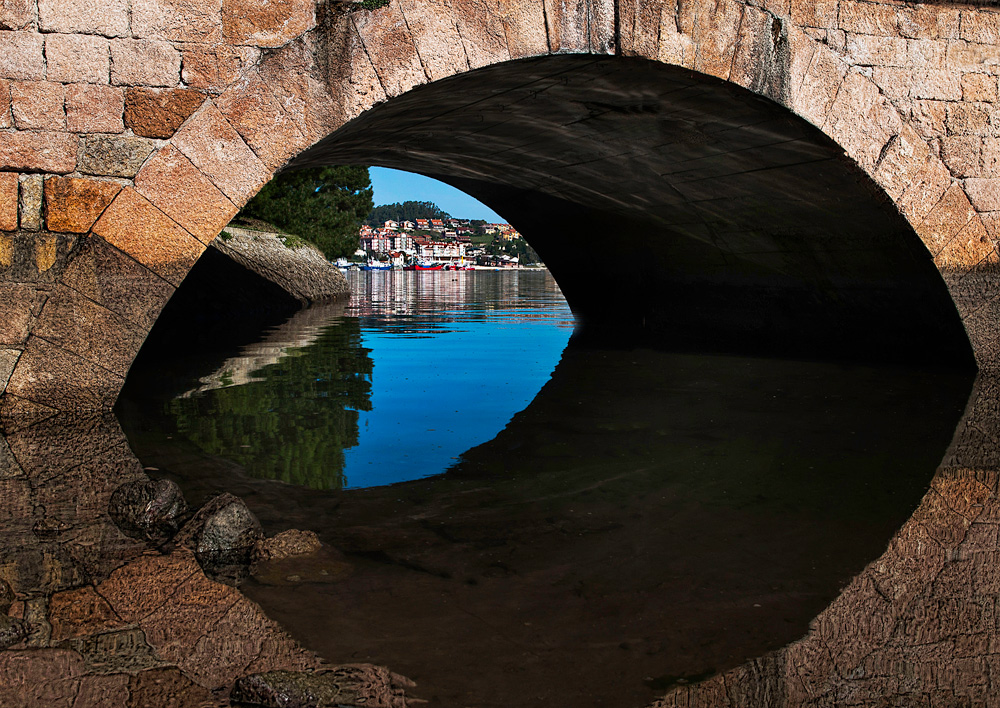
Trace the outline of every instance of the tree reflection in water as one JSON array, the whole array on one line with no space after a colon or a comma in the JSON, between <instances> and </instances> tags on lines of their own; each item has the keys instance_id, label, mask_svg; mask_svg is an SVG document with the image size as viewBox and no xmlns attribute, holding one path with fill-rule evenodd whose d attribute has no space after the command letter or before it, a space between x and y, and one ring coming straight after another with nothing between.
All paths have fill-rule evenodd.
<instances>
[{"instance_id":1,"label":"tree reflection in water","mask_svg":"<svg viewBox=\"0 0 1000 708\"><path fill-rule=\"evenodd\" d=\"M315 489L337 489L344 486L345 450L358 444L358 411L370 411L373 365L369 349L361 345L360 323L354 317L331 321L307 347L284 349L279 359L253 370L254 358L238 357L224 364L204 385L165 403L178 431L205 452L236 462L252 477L277 480Z\"/></svg>"},{"instance_id":2,"label":"tree reflection in water","mask_svg":"<svg viewBox=\"0 0 1000 708\"><path fill-rule=\"evenodd\" d=\"M18 598L7 613L32 620L38 629L26 643L0 651L0 705L90 707L116 704L128 690L131 705L223 705L228 687L239 674L270 668L303 668L315 662L235 589L208 582L187 557L161 555L119 534L106 513L109 495L119 484L143 476L141 468L113 417L38 419L6 414L0 442L0 511L5 533L0 536L1 577L12 585ZM814 621L803 639L694 686L676 687L655 706L820 706L863 705L988 706L996 704L1000 638L996 623L998 518L998 385L994 379L981 378L973 391L945 458L914 514L891 539L885 552L873 560ZM321 607L315 611L355 619L370 637L371 627L350 603ZM581 665L584 674L611 687L621 680L604 663ZM395 592L405 571L425 584L447 580L399 568L390 590ZM618 688L614 706L638 708L646 702L625 698ZM417 619L413 615L394 627L397 637ZM464 686L481 675L464 674L455 679ZM298 500L321 507L322 494ZM378 541L371 528L358 528L374 543ZM504 673L504 686L523 684ZM294 488L258 480L253 484L280 486L286 493ZM159 610L135 612L136 602ZM352 597L365 599L369 589ZM545 705L556 705L557 693Z\"/></svg>"},{"instance_id":3,"label":"tree reflection in water","mask_svg":"<svg viewBox=\"0 0 1000 708\"><path fill-rule=\"evenodd\" d=\"M352 274L353 300L304 308L277 326L245 332L246 345L233 352L229 343L201 343L202 324L192 335L189 313L174 314L154 330L156 348L144 349L130 373L119 406L127 435L149 439L183 438L207 454L237 464L251 477L277 480L315 489L374 486L442 473L467 448L489 438L528 403L550 374L572 330L572 316L552 277L545 271L517 272L385 272ZM169 356L163 356L162 344L172 345ZM169 336L159 328L175 324Z\"/></svg>"}]
</instances>

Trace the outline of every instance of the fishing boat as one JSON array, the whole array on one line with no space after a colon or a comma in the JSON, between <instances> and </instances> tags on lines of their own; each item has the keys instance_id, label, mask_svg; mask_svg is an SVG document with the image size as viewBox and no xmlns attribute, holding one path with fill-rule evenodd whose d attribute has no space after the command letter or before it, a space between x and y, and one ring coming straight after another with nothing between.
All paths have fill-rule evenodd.
<instances>
[{"instance_id":1,"label":"fishing boat","mask_svg":"<svg viewBox=\"0 0 1000 708\"><path fill-rule=\"evenodd\" d=\"M415 262L404 267L404 270L426 271L427 270L444 270L444 264L438 263Z\"/></svg>"},{"instance_id":2,"label":"fishing boat","mask_svg":"<svg viewBox=\"0 0 1000 708\"><path fill-rule=\"evenodd\" d=\"M361 266L361 270L367 271L384 270L391 270L393 266L391 263L372 260L369 260L368 263Z\"/></svg>"}]
</instances>

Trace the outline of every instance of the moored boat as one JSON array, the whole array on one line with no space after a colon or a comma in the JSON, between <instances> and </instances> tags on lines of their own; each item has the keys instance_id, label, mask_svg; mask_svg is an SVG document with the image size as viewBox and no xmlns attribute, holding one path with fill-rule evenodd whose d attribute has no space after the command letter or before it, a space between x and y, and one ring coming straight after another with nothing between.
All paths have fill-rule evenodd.
<instances>
[{"instance_id":1,"label":"moored boat","mask_svg":"<svg viewBox=\"0 0 1000 708\"><path fill-rule=\"evenodd\" d=\"M361 266L361 270L367 271L382 270L392 270L392 263L370 260L369 260L367 264Z\"/></svg>"}]
</instances>

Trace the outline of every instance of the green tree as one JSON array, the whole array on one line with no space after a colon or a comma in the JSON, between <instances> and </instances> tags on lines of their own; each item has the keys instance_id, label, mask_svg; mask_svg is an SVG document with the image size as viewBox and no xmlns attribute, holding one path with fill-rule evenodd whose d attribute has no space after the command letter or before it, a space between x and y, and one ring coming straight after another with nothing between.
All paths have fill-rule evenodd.
<instances>
[{"instance_id":1,"label":"green tree","mask_svg":"<svg viewBox=\"0 0 1000 708\"><path fill-rule=\"evenodd\" d=\"M373 208L372 189L368 168L355 166L327 166L294 170L279 174L258 193L242 210L241 216L261 219L313 243L330 259L351 255L359 246L358 232L360 225Z\"/></svg>"},{"instance_id":2,"label":"green tree","mask_svg":"<svg viewBox=\"0 0 1000 708\"><path fill-rule=\"evenodd\" d=\"M391 220L399 222L406 221L414 221L418 219L447 219L451 218L449 214L445 212L432 202L424 201L405 201L407 202L382 205L374 208L368 216L365 222L374 228L381 227L385 221Z\"/></svg>"}]
</instances>

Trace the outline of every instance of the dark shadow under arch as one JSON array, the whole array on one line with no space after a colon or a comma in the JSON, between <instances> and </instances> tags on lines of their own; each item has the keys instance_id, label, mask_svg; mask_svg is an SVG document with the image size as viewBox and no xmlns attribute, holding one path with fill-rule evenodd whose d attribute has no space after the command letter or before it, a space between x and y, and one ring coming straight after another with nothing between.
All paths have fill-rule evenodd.
<instances>
[{"instance_id":1,"label":"dark shadow under arch","mask_svg":"<svg viewBox=\"0 0 1000 708\"><path fill-rule=\"evenodd\" d=\"M372 164L423 173L452 184L493 207L521 231L548 264L581 322L581 335L667 346L800 356L924 362L974 367L972 352L959 315L926 248L886 195L823 133L783 107L735 85L685 69L633 58L562 55L499 64L422 86L369 110L293 160L289 168L327 163Z\"/></svg>"}]
</instances>

